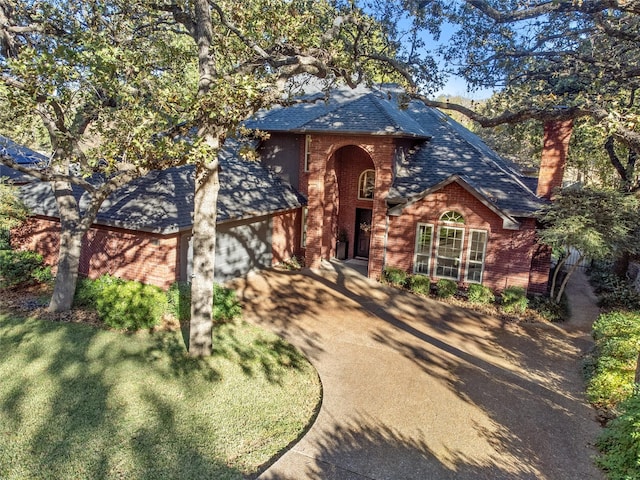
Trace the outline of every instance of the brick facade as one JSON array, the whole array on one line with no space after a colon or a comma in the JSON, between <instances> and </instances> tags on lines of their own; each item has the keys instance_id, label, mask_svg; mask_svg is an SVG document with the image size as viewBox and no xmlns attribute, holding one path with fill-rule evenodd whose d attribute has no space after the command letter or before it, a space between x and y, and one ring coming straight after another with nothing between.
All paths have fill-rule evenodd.
<instances>
[{"instance_id":1,"label":"brick facade","mask_svg":"<svg viewBox=\"0 0 640 480\"><path fill-rule=\"evenodd\" d=\"M544 124L544 134L543 147L537 187L537 195L544 198L551 199L554 189L558 188L562 186L568 151L573 125L573 120L567 120L565 121L549 121Z\"/></svg>"},{"instance_id":2,"label":"brick facade","mask_svg":"<svg viewBox=\"0 0 640 480\"><path fill-rule=\"evenodd\" d=\"M390 217L386 256L386 265L398 267L410 272L414 270L414 259L417 223L426 223L434 226L434 236L429 270L431 278L435 278L434 271L438 227L445 224L439 220L446 211L456 211L464 217L464 225L454 225L464 228L464 232L459 283L464 284L471 230L487 231L487 241L482 284L499 291L509 286L519 286L536 293L543 293L546 289L546 278L543 282L544 272L542 258L538 255L537 276L534 274L535 285L530 284L532 261L537 248L534 219L523 219L520 230L507 230L503 228L503 220L464 188L456 183L452 183L406 207L400 216ZM546 269L548 277L548 262Z\"/></svg>"},{"instance_id":3,"label":"brick facade","mask_svg":"<svg viewBox=\"0 0 640 480\"><path fill-rule=\"evenodd\" d=\"M471 229L486 231L488 236L482 283L498 291L510 286L522 287L533 293L544 293L547 287L550 253L548 249L537 244L535 219L520 219L521 227L517 230L503 229L503 219L460 185L452 183L405 208L400 215L387 217L386 195L392 184L394 155L398 144L396 140L386 137L323 135L312 135L309 171L304 171L304 139L301 140L299 189L308 196L306 266L318 268L321 260L334 257L337 236L340 231L345 231L349 242L348 258L355 257L356 221L356 209L372 209L372 221L368 274L370 278L379 278L385 265L399 267L410 272L413 268L417 223L433 224L436 236L440 217L444 212L453 210L462 214L465 220L464 229L463 260L459 282L463 285ZM365 169L374 169L376 177L374 200L358 200L358 179ZM432 278L436 244L434 240L431 271Z\"/></svg>"},{"instance_id":4,"label":"brick facade","mask_svg":"<svg viewBox=\"0 0 640 480\"><path fill-rule=\"evenodd\" d=\"M336 240L340 229L346 230L350 247L350 257L353 257L355 238L355 208L372 209L372 229L370 233L369 266L369 277L379 276L382 268L384 245L386 213L386 196L391 186L393 162L396 145L395 139L388 137L324 135L313 135L310 148L309 172L301 171L299 190L308 195L307 244L305 255L306 265L312 268L319 267L321 260L330 258L335 255ZM375 194L373 200L357 200L357 185L360 174L367 169L375 169ZM301 165L304 165L304 143L301 154Z\"/></svg>"},{"instance_id":5,"label":"brick facade","mask_svg":"<svg viewBox=\"0 0 640 480\"><path fill-rule=\"evenodd\" d=\"M110 274L117 277L155 285L166 289L179 278L180 267L179 262L179 235L160 235L99 226L95 226L84 236L79 268L79 273L90 278L96 278L103 274ZM48 265L55 266L57 262L59 243L59 224L58 220L42 217L32 217L21 227L12 232L12 243L20 249L31 250L42 254Z\"/></svg>"}]
</instances>

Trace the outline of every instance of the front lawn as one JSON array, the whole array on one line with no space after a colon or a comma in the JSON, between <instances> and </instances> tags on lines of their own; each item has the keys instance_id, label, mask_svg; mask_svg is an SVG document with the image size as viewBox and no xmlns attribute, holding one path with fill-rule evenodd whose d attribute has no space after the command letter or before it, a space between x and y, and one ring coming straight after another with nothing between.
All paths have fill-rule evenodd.
<instances>
[{"instance_id":1,"label":"front lawn","mask_svg":"<svg viewBox=\"0 0 640 480\"><path fill-rule=\"evenodd\" d=\"M311 420L320 401L320 385L315 371L297 351L273 335L242 322L217 326L214 335L215 354L209 359L192 359L186 356L180 332L126 334L98 329L89 325L25 319L0 314L0 479L109 479L113 478L158 479L234 479L253 474L266 462L299 436Z\"/></svg>"}]
</instances>

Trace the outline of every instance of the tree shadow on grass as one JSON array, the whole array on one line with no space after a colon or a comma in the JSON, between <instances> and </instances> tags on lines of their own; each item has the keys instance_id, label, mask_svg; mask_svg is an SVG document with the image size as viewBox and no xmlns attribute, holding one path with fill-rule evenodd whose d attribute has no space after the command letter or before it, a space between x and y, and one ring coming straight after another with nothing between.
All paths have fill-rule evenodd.
<instances>
[{"instance_id":1,"label":"tree shadow on grass","mask_svg":"<svg viewBox=\"0 0 640 480\"><path fill-rule=\"evenodd\" d=\"M228 465L224 453L204 446L225 440L197 435L198 425L184 425L185 419L201 413L185 411L192 399L201 400L211 393L207 386L222 381L222 374L208 360L189 357L177 333L161 333L146 339L149 346L145 349L125 336L95 329L89 326L0 317L0 376L4 379L0 391L0 416L2 420L3 446L0 450L0 479L38 478L56 479L167 478L243 478L243 472ZM271 384L279 381L282 368L302 368L303 357L295 349L278 340L255 339L253 346L243 346L240 338L228 334L226 342L216 354L231 362L237 361L248 376L262 373ZM171 390L162 395L156 391L156 384L175 383ZM188 402L176 403L171 399L187 397ZM139 400L133 403L127 402L132 396ZM193 398L194 391L202 396Z\"/></svg>"}]
</instances>

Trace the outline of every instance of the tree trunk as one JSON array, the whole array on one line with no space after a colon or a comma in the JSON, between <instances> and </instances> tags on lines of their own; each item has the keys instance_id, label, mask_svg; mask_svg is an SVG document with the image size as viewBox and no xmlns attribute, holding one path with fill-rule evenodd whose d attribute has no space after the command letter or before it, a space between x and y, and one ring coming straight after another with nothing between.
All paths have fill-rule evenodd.
<instances>
[{"instance_id":1,"label":"tree trunk","mask_svg":"<svg viewBox=\"0 0 640 480\"><path fill-rule=\"evenodd\" d=\"M575 264L571 266L570 270L567 273L561 284L556 298L555 299L555 303L560 303L563 294L569 279L576 270L583 260L585 256L581 255Z\"/></svg>"},{"instance_id":2,"label":"tree trunk","mask_svg":"<svg viewBox=\"0 0 640 480\"><path fill-rule=\"evenodd\" d=\"M60 238L58 262L53 294L48 307L49 312L59 312L68 311L72 306L78 275L82 241L85 231L81 226L79 208L69 182L52 182L52 187L60 215Z\"/></svg>"},{"instance_id":3,"label":"tree trunk","mask_svg":"<svg viewBox=\"0 0 640 480\"><path fill-rule=\"evenodd\" d=\"M558 262L552 276L552 282L550 290L550 296L552 300L555 298L556 293L556 286L558 277L564 266L569 256L566 252Z\"/></svg>"},{"instance_id":4,"label":"tree trunk","mask_svg":"<svg viewBox=\"0 0 640 480\"><path fill-rule=\"evenodd\" d=\"M73 229L61 227L60 236L60 244L58 262L53 294L48 307L49 312L62 312L70 310L73 302L78 276L78 272L81 253L82 239L85 233L77 228Z\"/></svg>"},{"instance_id":5,"label":"tree trunk","mask_svg":"<svg viewBox=\"0 0 640 480\"><path fill-rule=\"evenodd\" d=\"M640 385L640 351L638 355L636 370L635 371L635 380L634 380L636 385Z\"/></svg>"},{"instance_id":6,"label":"tree trunk","mask_svg":"<svg viewBox=\"0 0 640 480\"><path fill-rule=\"evenodd\" d=\"M214 160L204 165L200 164L196 168L194 211L193 242L193 274L191 288L192 295L191 314L189 338L189 355L198 357L211 355L212 349L212 329L213 291L215 264L216 223L217 211L217 201L219 188L218 167L217 155Z\"/></svg>"}]
</instances>

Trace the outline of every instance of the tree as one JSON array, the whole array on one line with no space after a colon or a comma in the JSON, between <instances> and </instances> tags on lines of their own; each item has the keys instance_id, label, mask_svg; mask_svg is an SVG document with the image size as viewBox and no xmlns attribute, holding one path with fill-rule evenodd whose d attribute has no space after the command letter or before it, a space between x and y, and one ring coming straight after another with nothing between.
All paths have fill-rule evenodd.
<instances>
[{"instance_id":1,"label":"tree","mask_svg":"<svg viewBox=\"0 0 640 480\"><path fill-rule=\"evenodd\" d=\"M472 87L495 88L499 90L481 111L450 102L435 101L420 93L419 85L415 85L417 94L427 105L460 112L484 127L518 123L532 119L539 121L588 118L599 128L604 136L636 153L640 151L640 112L636 93L640 84L640 51L637 47L640 37L640 9L637 2L588 0L579 2L535 0L520 4L498 0L475 0L415 2L403 1L407 12L415 16L440 15L457 27L457 32L439 51L447 63L446 71L464 77Z\"/></svg>"},{"instance_id":2,"label":"tree","mask_svg":"<svg viewBox=\"0 0 640 480\"><path fill-rule=\"evenodd\" d=\"M640 215L638 211L638 201L635 196L614 190L574 189L566 189L556 196L553 201L540 212L539 219L543 227L539 232L540 239L559 253L559 262L552 277L551 294L552 301L559 303L569 278L574 272L584 258L597 259L612 258L618 251L637 251L640 247L640 240L637 229L640 222ZM558 286L558 277L569 256L571 249L580 252L579 260L571 266L562 282Z\"/></svg>"},{"instance_id":3,"label":"tree","mask_svg":"<svg viewBox=\"0 0 640 480\"><path fill-rule=\"evenodd\" d=\"M192 121L198 129L198 137L202 142L201 154L196 161L196 183L193 239L194 257L189 352L197 357L211 353L212 315L216 216L219 185L217 153L227 137L235 135L239 124L259 110L277 103L283 104L297 101L295 95L305 90L304 78L322 79L327 89L335 82L341 81L353 87L362 82L394 80L409 84L421 78L426 82L433 63L414 53L404 56L400 45L389 40L389 33L384 26L351 2L295 0L254 0L250 2L195 0L191 2L161 2L146 5L157 12L156 24L170 24L172 20L179 31L190 37L197 52L198 66L197 104Z\"/></svg>"},{"instance_id":4,"label":"tree","mask_svg":"<svg viewBox=\"0 0 640 480\"><path fill-rule=\"evenodd\" d=\"M184 159L187 148L179 142L151 135L174 124L186 102L179 87L189 66L185 56L180 54L180 42L158 30L147 29L139 17L130 16L126 3L92 0L83 2L58 2L0 1L0 100L4 102L3 116L22 124L32 124L36 118L47 132L52 151L50 165L44 170L17 165L8 155L0 155L0 162L51 184L60 215L60 246L54 290L49 307L52 312L70 309L77 279L82 238L92 224L103 201L112 193L134 178ZM89 205L81 211L75 189L84 191Z\"/></svg>"}]
</instances>

